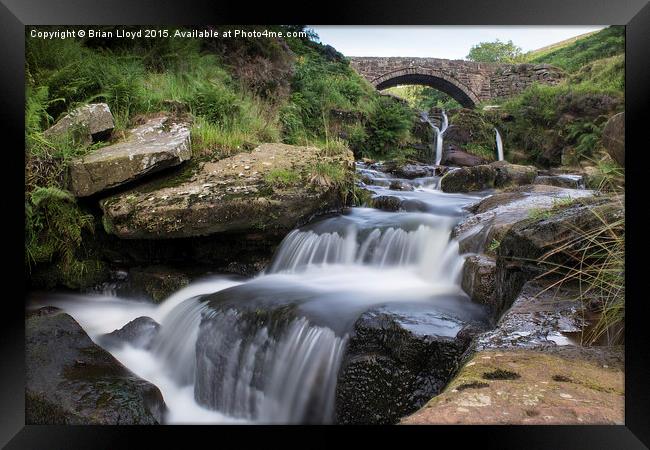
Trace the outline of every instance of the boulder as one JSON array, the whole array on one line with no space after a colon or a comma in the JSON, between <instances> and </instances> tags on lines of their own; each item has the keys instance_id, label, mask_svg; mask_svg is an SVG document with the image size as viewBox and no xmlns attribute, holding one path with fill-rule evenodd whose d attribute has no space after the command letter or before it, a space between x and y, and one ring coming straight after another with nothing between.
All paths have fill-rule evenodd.
<instances>
[{"instance_id":1,"label":"boulder","mask_svg":"<svg viewBox=\"0 0 650 450\"><path fill-rule=\"evenodd\" d=\"M485 327L480 323L472 323L440 313L402 309L390 305L364 313L355 324L339 374L336 396L336 422L340 424L389 424L397 422L401 417L414 411L442 389L456 369L462 354L469 346L472 337Z\"/></svg>"},{"instance_id":2,"label":"boulder","mask_svg":"<svg viewBox=\"0 0 650 450\"><path fill-rule=\"evenodd\" d=\"M532 166L528 166L512 164L505 161L500 161L489 164L496 169L496 175L494 185L497 188L503 188L513 186L519 186L528 184L532 184L537 174L537 169Z\"/></svg>"},{"instance_id":3,"label":"boulder","mask_svg":"<svg viewBox=\"0 0 650 450\"><path fill-rule=\"evenodd\" d=\"M121 328L110 333L101 336L99 339L101 345L108 348L119 347L125 344L129 344L134 347L139 348L149 348L153 340L159 332L160 325L151 318L143 316L133 320Z\"/></svg>"},{"instance_id":4,"label":"boulder","mask_svg":"<svg viewBox=\"0 0 650 450\"><path fill-rule=\"evenodd\" d=\"M93 103L75 109L56 122L53 126L43 132L43 136L49 139L55 139L63 136L67 134L71 135L74 140L82 144L89 144L107 138L110 134L114 127L114 120L108 105L105 103Z\"/></svg>"},{"instance_id":5,"label":"boulder","mask_svg":"<svg viewBox=\"0 0 650 450\"><path fill-rule=\"evenodd\" d=\"M564 188L575 189L584 189L585 185L584 175L559 174L561 175L538 175L534 180L534 184L541 185L547 185L560 187Z\"/></svg>"},{"instance_id":6,"label":"boulder","mask_svg":"<svg viewBox=\"0 0 650 450\"><path fill-rule=\"evenodd\" d=\"M383 170L400 178L410 179L426 177L432 177L435 173L435 169L430 166L419 164L399 164L395 162L386 162L379 170Z\"/></svg>"},{"instance_id":7,"label":"boulder","mask_svg":"<svg viewBox=\"0 0 650 450\"><path fill-rule=\"evenodd\" d=\"M607 122L602 133L602 142L609 155L621 166L625 167L625 113L621 112L611 117Z\"/></svg>"},{"instance_id":8,"label":"boulder","mask_svg":"<svg viewBox=\"0 0 650 450\"><path fill-rule=\"evenodd\" d=\"M561 154L561 162L560 160L562 166L578 166L580 161L580 156L576 148L571 146L567 146L562 149Z\"/></svg>"},{"instance_id":9,"label":"boulder","mask_svg":"<svg viewBox=\"0 0 650 450\"><path fill-rule=\"evenodd\" d=\"M412 191L415 189L412 185L405 182L401 180L395 180L390 183L389 188L390 190L407 191Z\"/></svg>"},{"instance_id":10,"label":"boulder","mask_svg":"<svg viewBox=\"0 0 650 450\"><path fill-rule=\"evenodd\" d=\"M378 196L371 199L370 206L374 208L379 209L386 211L396 211L400 210L402 204L402 200L400 198L392 196Z\"/></svg>"},{"instance_id":11,"label":"boulder","mask_svg":"<svg viewBox=\"0 0 650 450\"><path fill-rule=\"evenodd\" d=\"M478 165L480 166L465 167L447 172L442 178L440 182L441 190L445 192L455 193L460 192L480 191L494 188L497 172L495 168L489 165Z\"/></svg>"},{"instance_id":12,"label":"boulder","mask_svg":"<svg viewBox=\"0 0 650 450\"><path fill-rule=\"evenodd\" d=\"M73 160L70 166L70 190L76 197L86 197L129 182L169 167L178 165L191 158L190 132L188 123L162 115L145 121L145 123L129 131L129 135L124 141L98 149L83 157Z\"/></svg>"},{"instance_id":13,"label":"boulder","mask_svg":"<svg viewBox=\"0 0 650 450\"><path fill-rule=\"evenodd\" d=\"M483 158L464 151L453 145L449 145L443 153L443 155L441 163L445 165L464 167L486 164L488 161Z\"/></svg>"},{"instance_id":14,"label":"boulder","mask_svg":"<svg viewBox=\"0 0 650 450\"><path fill-rule=\"evenodd\" d=\"M276 144L263 144L249 153L242 153L214 162L207 162L199 166L192 172L166 180L158 180L102 200L100 204L104 214L103 221L106 231L123 239L161 239L203 236L219 233L284 233L304 223L317 214L337 210L343 206L347 188L353 181L353 156L349 151L337 156L325 156L318 148ZM330 173L338 178L332 179Z\"/></svg>"},{"instance_id":15,"label":"boulder","mask_svg":"<svg viewBox=\"0 0 650 450\"><path fill-rule=\"evenodd\" d=\"M470 297L475 302L489 307L494 309L495 276L496 272L496 263L494 259L483 255L471 255L466 258L463 269L462 284L462 288Z\"/></svg>"},{"instance_id":16,"label":"boulder","mask_svg":"<svg viewBox=\"0 0 650 450\"><path fill-rule=\"evenodd\" d=\"M95 344L74 319L57 308L45 307L27 314L26 322L26 423L31 424L119 425L128 424L160 424L166 409L161 393L157 387L133 374L107 352Z\"/></svg>"}]
</instances>

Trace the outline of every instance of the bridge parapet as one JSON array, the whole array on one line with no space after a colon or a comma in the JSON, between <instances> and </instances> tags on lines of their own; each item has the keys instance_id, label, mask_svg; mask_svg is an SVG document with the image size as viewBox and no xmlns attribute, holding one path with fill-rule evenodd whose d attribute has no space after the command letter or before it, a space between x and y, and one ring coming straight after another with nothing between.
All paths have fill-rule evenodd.
<instances>
[{"instance_id":1,"label":"bridge parapet","mask_svg":"<svg viewBox=\"0 0 650 450\"><path fill-rule=\"evenodd\" d=\"M557 84L564 76L563 71L550 65L542 64L499 64L479 63L470 61L433 58L371 57L350 57L350 62L353 68L377 88L382 89L401 84L423 84L431 86L448 94L465 106L471 107L479 102L517 94L535 82L546 84Z\"/></svg>"}]
</instances>

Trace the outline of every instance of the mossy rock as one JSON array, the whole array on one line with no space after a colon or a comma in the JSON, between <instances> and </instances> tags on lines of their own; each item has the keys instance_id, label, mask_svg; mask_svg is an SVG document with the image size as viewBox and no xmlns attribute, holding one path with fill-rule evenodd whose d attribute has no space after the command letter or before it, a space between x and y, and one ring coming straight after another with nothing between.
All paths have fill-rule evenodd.
<instances>
[{"instance_id":1,"label":"mossy rock","mask_svg":"<svg viewBox=\"0 0 650 450\"><path fill-rule=\"evenodd\" d=\"M316 147L304 147L281 144L262 144L250 153L242 153L217 161L205 162L186 178L179 179L163 186L155 184L142 186L103 200L100 204L104 214L104 227L106 231L123 239L163 239L205 236L218 233L285 232L304 223L317 214L337 210L353 199L349 194L353 184L353 156L348 150L330 157Z\"/></svg>"},{"instance_id":2,"label":"mossy rock","mask_svg":"<svg viewBox=\"0 0 650 450\"><path fill-rule=\"evenodd\" d=\"M441 191L451 193L480 191L490 189L495 187L495 181L498 173L494 167L487 165L479 165L477 166L465 167L447 172L442 178L440 183Z\"/></svg>"}]
</instances>

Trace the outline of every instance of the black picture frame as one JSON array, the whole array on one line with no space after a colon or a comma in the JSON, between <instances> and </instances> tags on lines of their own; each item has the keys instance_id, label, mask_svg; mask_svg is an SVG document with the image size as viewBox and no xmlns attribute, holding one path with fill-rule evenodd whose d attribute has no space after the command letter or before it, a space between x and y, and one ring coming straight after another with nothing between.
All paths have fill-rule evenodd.
<instances>
[{"instance_id":1,"label":"black picture frame","mask_svg":"<svg viewBox=\"0 0 650 450\"><path fill-rule=\"evenodd\" d=\"M137 439L151 446L181 438L189 445L199 445L199 433L210 442L224 444L224 438L248 440L262 430L279 439L287 428L271 427L101 427L24 426L24 303L19 300L16 280L23 279L24 245L16 238L24 227L23 201L18 185L23 182L24 144L24 43L26 25L154 24L183 25L196 24L281 23L403 25L626 25L626 139L628 144L626 179L627 218L626 259L626 361L625 426L461 426L369 428L345 428L362 433L367 442L389 434L402 444L421 445L403 439L415 433L429 445L475 439L480 448L609 449L647 448L650 443L650 409L647 320L650 303L643 294L647 256L643 229L646 223L643 204L645 198L643 152L647 147L645 112L650 99L650 6L645 0L604 1L574 0L512 0L490 1L452 0L429 2L415 0L360 2L329 2L325 4L293 5L198 1L99 0L83 2L79 0L0 0L0 59L2 87L0 114L3 167L2 171L5 238L4 267L5 283L0 341L2 376L0 387L0 444L12 448L119 448L132 446ZM314 434L306 446L326 446L330 436L342 428L299 427ZM331 445L345 445L338 439L332 439ZM183 435L191 435L197 444L191 443Z\"/></svg>"}]
</instances>

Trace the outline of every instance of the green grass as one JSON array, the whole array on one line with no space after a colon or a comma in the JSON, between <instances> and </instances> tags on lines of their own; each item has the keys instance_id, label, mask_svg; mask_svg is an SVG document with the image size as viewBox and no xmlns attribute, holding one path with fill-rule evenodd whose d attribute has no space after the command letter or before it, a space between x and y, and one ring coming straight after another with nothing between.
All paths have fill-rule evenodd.
<instances>
[{"instance_id":1,"label":"green grass","mask_svg":"<svg viewBox=\"0 0 650 450\"><path fill-rule=\"evenodd\" d=\"M556 198L552 200L552 205L550 209L546 208L531 208L528 213L528 218L535 220L545 220L550 218L557 214L560 210L573 204L576 200L569 196L562 198Z\"/></svg>"},{"instance_id":2,"label":"green grass","mask_svg":"<svg viewBox=\"0 0 650 450\"><path fill-rule=\"evenodd\" d=\"M570 72L574 72L593 61L623 53L625 45L624 27L620 26L610 26L596 33L592 34L556 49L552 49L539 53L528 54L526 58L528 62L537 63L547 63L561 68Z\"/></svg>"},{"instance_id":3,"label":"green grass","mask_svg":"<svg viewBox=\"0 0 650 450\"><path fill-rule=\"evenodd\" d=\"M276 169L272 169L269 173L265 175L265 182L269 185L275 187L286 187L294 185L300 182L302 178L300 173L289 169L278 168Z\"/></svg>"},{"instance_id":4,"label":"green grass","mask_svg":"<svg viewBox=\"0 0 650 450\"><path fill-rule=\"evenodd\" d=\"M492 146L487 146L483 144L476 142L470 142L463 148L467 152L483 158L489 161L497 161L495 145L496 147L496 142L494 142Z\"/></svg>"}]
</instances>

